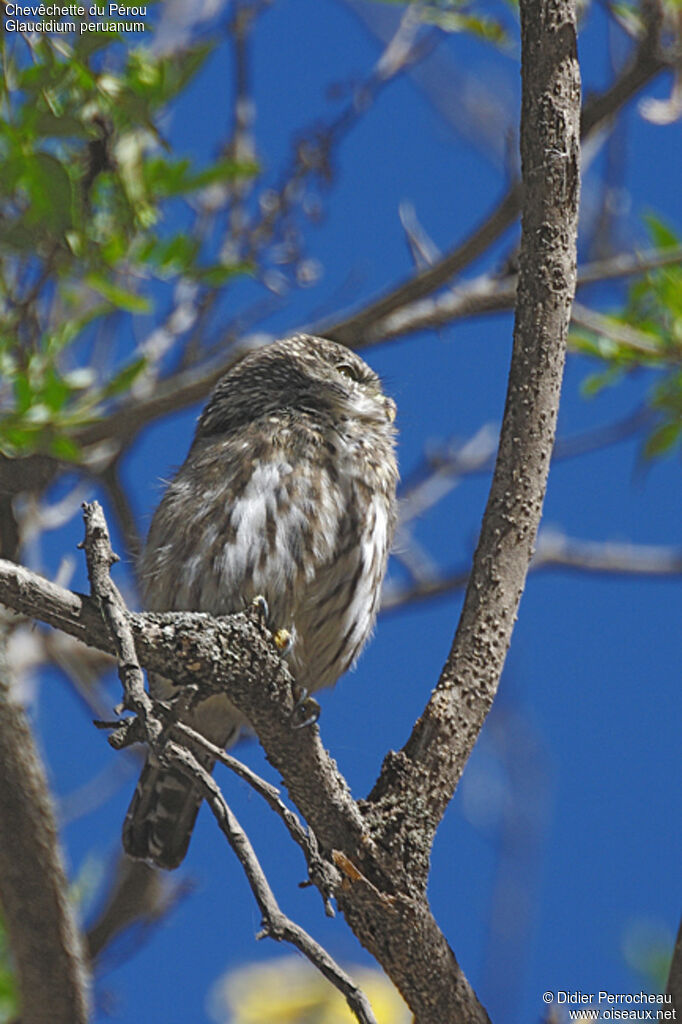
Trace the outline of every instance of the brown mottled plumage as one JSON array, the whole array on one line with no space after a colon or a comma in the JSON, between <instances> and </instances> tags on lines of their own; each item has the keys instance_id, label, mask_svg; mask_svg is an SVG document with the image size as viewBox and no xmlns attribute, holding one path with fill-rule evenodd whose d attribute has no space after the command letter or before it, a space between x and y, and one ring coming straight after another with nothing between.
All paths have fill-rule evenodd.
<instances>
[{"instance_id":1,"label":"brown mottled plumage","mask_svg":"<svg viewBox=\"0 0 682 1024\"><path fill-rule=\"evenodd\" d=\"M237 611L259 594L267 599L272 624L291 633L290 666L299 686L311 692L334 683L353 663L372 630L395 524L397 469L394 452L395 403L384 395L378 377L356 354L334 342L298 334L248 355L223 377L201 415L189 455L168 488L152 522L141 565L145 604L151 610L200 610L222 615ZM123 841L128 854L172 869L185 855L200 802L192 783L179 773L162 770L148 758L124 823ZM212 696L187 715L188 723L221 747L234 742L244 721L225 696ZM152 693L163 698L174 691L166 679L152 678ZM210 769L212 761L202 754L201 761Z\"/></svg>"}]
</instances>

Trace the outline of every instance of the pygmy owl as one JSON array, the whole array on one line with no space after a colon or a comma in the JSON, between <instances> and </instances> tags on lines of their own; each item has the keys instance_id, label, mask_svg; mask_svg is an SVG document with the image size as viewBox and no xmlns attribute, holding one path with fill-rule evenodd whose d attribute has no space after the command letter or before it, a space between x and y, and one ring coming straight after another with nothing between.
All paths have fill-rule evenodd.
<instances>
[{"instance_id":1,"label":"pygmy owl","mask_svg":"<svg viewBox=\"0 0 682 1024\"><path fill-rule=\"evenodd\" d=\"M300 334L248 354L221 379L201 415L188 456L167 489L152 522L141 563L142 592L148 610L196 610L221 615L237 612L258 595L266 597L271 624L290 633L289 665L299 687L309 692L332 685L353 664L373 628L396 517L395 402L384 395L379 378L357 354L329 340ZM185 855L201 799L191 780L176 771L161 769L149 755L124 823L123 842L127 853L166 868L176 867ZM185 714L185 721L221 748L235 741L245 721L224 695L213 695ZM153 695L165 699L177 692L168 680L153 676L149 683ZM196 750L201 763L212 769L211 757Z\"/></svg>"}]
</instances>

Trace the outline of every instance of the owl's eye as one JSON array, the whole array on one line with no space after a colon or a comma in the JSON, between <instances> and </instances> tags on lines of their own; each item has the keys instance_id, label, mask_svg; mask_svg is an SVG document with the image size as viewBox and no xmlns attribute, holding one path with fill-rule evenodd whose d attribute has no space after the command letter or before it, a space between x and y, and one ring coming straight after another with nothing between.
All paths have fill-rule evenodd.
<instances>
[{"instance_id":1,"label":"owl's eye","mask_svg":"<svg viewBox=\"0 0 682 1024\"><path fill-rule=\"evenodd\" d=\"M335 366L338 372L352 380L357 382L360 380L360 376L356 367L348 363L342 363Z\"/></svg>"}]
</instances>

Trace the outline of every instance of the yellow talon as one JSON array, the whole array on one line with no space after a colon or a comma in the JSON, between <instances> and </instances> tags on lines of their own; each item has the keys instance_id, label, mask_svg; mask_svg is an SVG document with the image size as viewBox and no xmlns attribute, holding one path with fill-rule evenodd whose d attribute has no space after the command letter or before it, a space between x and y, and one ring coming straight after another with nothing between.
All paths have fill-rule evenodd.
<instances>
[{"instance_id":1,"label":"yellow talon","mask_svg":"<svg viewBox=\"0 0 682 1024\"><path fill-rule=\"evenodd\" d=\"M273 637L275 645L282 655L287 652L291 646L292 640L291 634L288 630L281 628L274 633Z\"/></svg>"}]
</instances>

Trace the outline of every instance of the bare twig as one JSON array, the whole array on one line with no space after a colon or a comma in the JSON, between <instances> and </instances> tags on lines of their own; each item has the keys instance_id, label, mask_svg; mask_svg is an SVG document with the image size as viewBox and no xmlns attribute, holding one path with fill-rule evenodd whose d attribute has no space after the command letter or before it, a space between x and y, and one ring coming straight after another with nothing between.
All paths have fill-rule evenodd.
<instances>
[{"instance_id":1,"label":"bare twig","mask_svg":"<svg viewBox=\"0 0 682 1024\"><path fill-rule=\"evenodd\" d=\"M508 311L514 309L518 280L516 273L501 277L485 274L434 297L425 298L402 306L381 320L381 329L367 344L377 345L422 329L436 329L457 321L491 313ZM578 270L577 288L602 281L628 277L682 262L682 248L673 248L630 254L619 254L611 258L586 264Z\"/></svg>"},{"instance_id":2,"label":"bare twig","mask_svg":"<svg viewBox=\"0 0 682 1024\"><path fill-rule=\"evenodd\" d=\"M115 459L101 472L100 477L111 502L128 553L134 567L140 554L142 543L134 512L125 489L121 481L119 471L119 460Z\"/></svg>"},{"instance_id":3,"label":"bare twig","mask_svg":"<svg viewBox=\"0 0 682 1024\"><path fill-rule=\"evenodd\" d=\"M161 725L154 712L152 701L145 689L143 674L138 661L134 640L123 599L110 577L110 568L118 559L111 547L108 530L101 507L97 501L83 505L86 535L83 544L92 594L110 636L118 664L119 677L124 691L124 708L137 714L143 728L145 737L151 745L157 744L161 735Z\"/></svg>"},{"instance_id":4,"label":"bare twig","mask_svg":"<svg viewBox=\"0 0 682 1024\"><path fill-rule=\"evenodd\" d=\"M682 575L682 549L670 546L647 545L579 540L549 531L544 531L539 534L536 552L530 564L531 573L551 569L564 569L593 574L654 578L675 578ZM469 580L469 570L463 567L448 574L417 581L411 586L389 586L385 588L381 606L382 614L394 611L409 604L442 596L463 589Z\"/></svg>"},{"instance_id":5,"label":"bare twig","mask_svg":"<svg viewBox=\"0 0 682 1024\"><path fill-rule=\"evenodd\" d=\"M270 937L278 941L286 941L294 945L344 995L351 1010L361 1024L377 1024L366 996L325 950L303 929L288 918L280 909L247 835L226 802L217 784L189 750L170 741L165 748L173 764L198 785L218 824L243 868L263 918L263 929L258 937Z\"/></svg>"},{"instance_id":6,"label":"bare twig","mask_svg":"<svg viewBox=\"0 0 682 1024\"><path fill-rule=\"evenodd\" d=\"M676 363L682 361L682 345L671 344L667 346L657 343L656 338L627 324L615 322L605 315L574 302L571 317L573 323L579 327L601 336L633 351L640 359L651 360L658 364L667 361Z\"/></svg>"},{"instance_id":7,"label":"bare twig","mask_svg":"<svg viewBox=\"0 0 682 1024\"><path fill-rule=\"evenodd\" d=\"M532 564L532 569L565 568L584 572L649 577L674 577L682 574L682 549L669 546L633 544L629 543L586 541L568 537L554 531L546 530L540 533L536 552Z\"/></svg>"},{"instance_id":8,"label":"bare twig","mask_svg":"<svg viewBox=\"0 0 682 1024\"><path fill-rule=\"evenodd\" d=\"M338 887L340 876L330 863L321 857L314 833L304 827L297 815L284 804L277 788L259 776L239 760L218 747L184 723L176 722L172 728L186 739L210 753L214 759L227 767L247 783L264 798L270 807L282 820L293 841L301 848L305 856L311 880L320 890L322 895L326 914L330 917L335 916L330 897Z\"/></svg>"},{"instance_id":9,"label":"bare twig","mask_svg":"<svg viewBox=\"0 0 682 1024\"><path fill-rule=\"evenodd\" d=\"M412 277L356 312L342 319L317 325L313 330L353 347L374 344L385 336L386 321L391 314L439 289L479 256L514 222L521 208L522 192L520 183L515 183L481 225L462 243L446 254L431 267ZM659 22L654 17L649 21L650 28L638 47L631 62L609 88L587 101L581 117L581 131L583 140L603 125L634 95L649 81L672 63L674 56L667 57L659 52L658 45Z\"/></svg>"}]
</instances>

